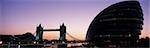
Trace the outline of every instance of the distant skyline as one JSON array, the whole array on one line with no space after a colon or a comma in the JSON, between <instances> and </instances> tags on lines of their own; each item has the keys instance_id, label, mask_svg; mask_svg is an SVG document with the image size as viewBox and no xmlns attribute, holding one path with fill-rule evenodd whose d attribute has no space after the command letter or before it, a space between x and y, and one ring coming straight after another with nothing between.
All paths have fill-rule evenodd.
<instances>
[{"instance_id":1,"label":"distant skyline","mask_svg":"<svg viewBox=\"0 0 150 48\"><path fill-rule=\"evenodd\" d=\"M36 25L37 27L40 23L46 29L55 29L59 28L59 27L63 22L67 27L67 32L71 34L73 36L80 39L85 39L86 33L89 26L92 21L96 15L100 13L101 11L109 6L118 2L125 1L123 0L0 0L0 34L9 34L13 35L18 34L23 34L27 32L30 32L34 34L36 30ZM149 0L139 0L139 1L141 4L143 10L144 16L144 24L141 37L144 37L149 36L150 38L150 29L149 31L150 25L150 17L149 13L150 9L149 10L150 2ZM42 36L46 39L58 39L59 37L59 32L44 32L44 36ZM66 38L70 39L69 37Z\"/></svg>"}]
</instances>

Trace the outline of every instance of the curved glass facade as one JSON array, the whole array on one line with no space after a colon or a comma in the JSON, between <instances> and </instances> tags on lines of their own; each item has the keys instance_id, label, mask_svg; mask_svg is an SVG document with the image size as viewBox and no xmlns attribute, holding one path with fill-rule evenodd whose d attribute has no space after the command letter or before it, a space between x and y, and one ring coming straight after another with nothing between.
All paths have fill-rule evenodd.
<instances>
[{"instance_id":1,"label":"curved glass facade","mask_svg":"<svg viewBox=\"0 0 150 48\"><path fill-rule=\"evenodd\" d=\"M95 44L93 45L100 46L111 46L109 45L120 46L125 47L136 46L137 44L137 42L139 38L139 36L141 33L144 18L143 19L143 15L141 7L139 2L137 1L122 1L124 2L120 2L112 5L105 9L96 16L90 25L88 31L87 30L86 40L91 41Z\"/></svg>"}]
</instances>

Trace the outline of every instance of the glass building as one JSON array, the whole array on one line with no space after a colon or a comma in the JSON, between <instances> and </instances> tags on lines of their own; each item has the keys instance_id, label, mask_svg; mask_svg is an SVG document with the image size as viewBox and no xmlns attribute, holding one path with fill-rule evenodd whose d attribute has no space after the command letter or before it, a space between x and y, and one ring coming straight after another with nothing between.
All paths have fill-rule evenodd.
<instances>
[{"instance_id":1,"label":"glass building","mask_svg":"<svg viewBox=\"0 0 150 48\"><path fill-rule=\"evenodd\" d=\"M136 47L137 45L137 41L138 43L139 36L141 33L144 18L143 17L143 13L139 2L137 1L124 1L117 3L110 6L105 9L96 16L90 25L88 31L87 30L86 40L90 41L92 42L88 44L93 44L93 45L101 47L106 47L104 46L109 47Z\"/></svg>"}]
</instances>

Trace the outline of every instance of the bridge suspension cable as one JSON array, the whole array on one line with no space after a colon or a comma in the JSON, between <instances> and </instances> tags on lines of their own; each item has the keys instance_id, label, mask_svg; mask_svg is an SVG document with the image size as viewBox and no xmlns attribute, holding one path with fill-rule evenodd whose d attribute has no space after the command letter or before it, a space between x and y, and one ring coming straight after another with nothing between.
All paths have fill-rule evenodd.
<instances>
[{"instance_id":1,"label":"bridge suspension cable","mask_svg":"<svg viewBox=\"0 0 150 48\"><path fill-rule=\"evenodd\" d=\"M70 37L75 40L81 41L81 39L76 38L68 33L67 31L66 34Z\"/></svg>"}]
</instances>

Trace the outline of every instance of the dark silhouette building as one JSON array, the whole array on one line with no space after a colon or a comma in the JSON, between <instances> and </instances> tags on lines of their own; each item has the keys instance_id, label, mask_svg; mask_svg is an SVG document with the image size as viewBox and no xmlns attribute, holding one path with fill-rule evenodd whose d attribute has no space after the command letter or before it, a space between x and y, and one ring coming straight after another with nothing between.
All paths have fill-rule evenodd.
<instances>
[{"instance_id":1,"label":"dark silhouette building","mask_svg":"<svg viewBox=\"0 0 150 48\"><path fill-rule=\"evenodd\" d=\"M150 47L150 38L148 37L143 38L139 39L138 44L139 47Z\"/></svg>"},{"instance_id":2,"label":"dark silhouette building","mask_svg":"<svg viewBox=\"0 0 150 48\"><path fill-rule=\"evenodd\" d=\"M31 42L35 41L35 39L34 35L28 32L27 33L19 35L0 35L0 42L1 40L3 44L7 44L8 42L13 43L15 44L19 42L24 43L33 43Z\"/></svg>"},{"instance_id":3,"label":"dark silhouette building","mask_svg":"<svg viewBox=\"0 0 150 48\"><path fill-rule=\"evenodd\" d=\"M35 38L33 34L28 32L27 33L19 35L14 35L15 41L16 42L30 42L35 41Z\"/></svg>"},{"instance_id":4,"label":"dark silhouette building","mask_svg":"<svg viewBox=\"0 0 150 48\"><path fill-rule=\"evenodd\" d=\"M139 37L139 36L141 33L143 22L144 18L143 20L143 15L141 7L139 2L137 1L122 1L124 2L120 2L112 5L108 7L98 14L94 19L90 25L88 31L87 30L86 40L93 42L89 44L93 44L100 47L106 47L104 46L109 47L135 47L139 44L137 44Z\"/></svg>"},{"instance_id":5,"label":"dark silhouette building","mask_svg":"<svg viewBox=\"0 0 150 48\"><path fill-rule=\"evenodd\" d=\"M2 43L12 42L14 38L12 35L0 35L0 41L4 41Z\"/></svg>"}]
</instances>

